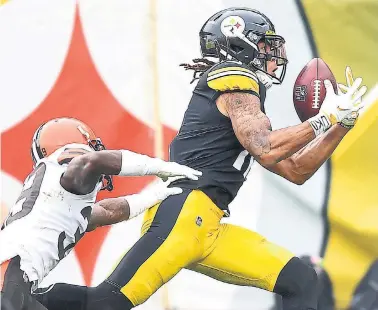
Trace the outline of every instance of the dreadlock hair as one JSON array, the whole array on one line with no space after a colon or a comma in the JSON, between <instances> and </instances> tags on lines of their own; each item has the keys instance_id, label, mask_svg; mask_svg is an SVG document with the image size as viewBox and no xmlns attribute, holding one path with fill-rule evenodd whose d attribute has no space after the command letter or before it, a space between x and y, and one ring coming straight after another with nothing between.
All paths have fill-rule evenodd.
<instances>
[{"instance_id":1,"label":"dreadlock hair","mask_svg":"<svg viewBox=\"0 0 378 310\"><path fill-rule=\"evenodd\" d=\"M193 78L190 83L191 84L196 80L200 78L206 71L216 64L216 62L210 60L205 58L196 58L192 60L193 64L191 64L185 63L178 65L184 67L185 70L194 70Z\"/></svg>"}]
</instances>

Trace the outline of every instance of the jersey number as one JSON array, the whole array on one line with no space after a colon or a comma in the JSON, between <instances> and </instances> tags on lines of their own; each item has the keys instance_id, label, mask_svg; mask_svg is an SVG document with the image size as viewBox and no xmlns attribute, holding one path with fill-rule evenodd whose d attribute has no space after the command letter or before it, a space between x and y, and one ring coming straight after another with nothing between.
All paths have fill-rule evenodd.
<instances>
[{"instance_id":1,"label":"jersey number","mask_svg":"<svg viewBox=\"0 0 378 310\"><path fill-rule=\"evenodd\" d=\"M68 244L65 248L64 243L65 239L66 240L67 236L65 232L60 233L58 240L58 254L59 260L61 260L66 256L69 254L72 249L80 239L84 236L85 232L85 231L81 233L79 228L78 227L75 233L75 242ZM84 219L88 221L89 217L90 217L92 208L89 206L82 209L81 214L82 215Z\"/></svg>"},{"instance_id":2,"label":"jersey number","mask_svg":"<svg viewBox=\"0 0 378 310\"><path fill-rule=\"evenodd\" d=\"M20 195L4 223L2 228L19 219L29 214L32 210L34 206L39 195L42 183L46 170L46 164L42 163L29 175L24 184L23 189Z\"/></svg>"},{"instance_id":3,"label":"jersey number","mask_svg":"<svg viewBox=\"0 0 378 310\"><path fill-rule=\"evenodd\" d=\"M233 165L234 168L242 172L243 172L244 179L245 178L246 178L251 169L251 167L254 161L253 160L251 156L248 152L247 150L243 150L238 156ZM248 162L248 164L244 172L242 171L243 165L244 167L246 166L245 163Z\"/></svg>"}]
</instances>

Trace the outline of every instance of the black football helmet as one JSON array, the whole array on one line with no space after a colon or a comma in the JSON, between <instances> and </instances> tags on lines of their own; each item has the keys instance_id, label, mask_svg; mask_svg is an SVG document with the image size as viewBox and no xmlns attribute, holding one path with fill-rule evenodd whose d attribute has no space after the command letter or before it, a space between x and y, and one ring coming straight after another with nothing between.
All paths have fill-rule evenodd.
<instances>
[{"instance_id":1,"label":"black football helmet","mask_svg":"<svg viewBox=\"0 0 378 310\"><path fill-rule=\"evenodd\" d=\"M257 74L262 82L268 87L272 84L281 84L285 76L288 61L286 55L284 38L276 34L274 25L266 16L259 11L247 8L230 8L220 11L209 18L200 30L200 40L201 52L203 57L215 57L221 60L233 59L241 62L251 67ZM281 72L275 76L267 73L267 61L275 60ZM264 42L265 46L264 50L259 49L258 42Z\"/></svg>"}]
</instances>

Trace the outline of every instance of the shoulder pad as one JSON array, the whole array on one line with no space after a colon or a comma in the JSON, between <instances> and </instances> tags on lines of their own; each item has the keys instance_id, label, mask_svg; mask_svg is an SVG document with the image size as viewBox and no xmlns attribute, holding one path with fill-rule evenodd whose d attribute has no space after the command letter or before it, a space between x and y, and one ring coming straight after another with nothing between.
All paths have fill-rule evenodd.
<instances>
[{"instance_id":1,"label":"shoulder pad","mask_svg":"<svg viewBox=\"0 0 378 310\"><path fill-rule=\"evenodd\" d=\"M255 92L259 95L259 84L258 79L256 74L246 66L238 63L234 62L227 61L219 64L213 67L209 72L207 76L207 83L209 87L215 90L220 91L239 91L237 90L251 91Z\"/></svg>"}]
</instances>

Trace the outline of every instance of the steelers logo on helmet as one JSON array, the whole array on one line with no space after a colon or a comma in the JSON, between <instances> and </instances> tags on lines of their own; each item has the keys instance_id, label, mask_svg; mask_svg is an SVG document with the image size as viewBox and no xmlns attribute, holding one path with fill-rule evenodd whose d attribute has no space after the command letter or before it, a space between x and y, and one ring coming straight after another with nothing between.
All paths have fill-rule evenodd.
<instances>
[{"instance_id":1,"label":"steelers logo on helmet","mask_svg":"<svg viewBox=\"0 0 378 310\"><path fill-rule=\"evenodd\" d=\"M239 34L243 33L243 32L245 28L245 23L243 19L239 16L228 16L222 21L221 26L221 32L227 37L238 37Z\"/></svg>"}]
</instances>

